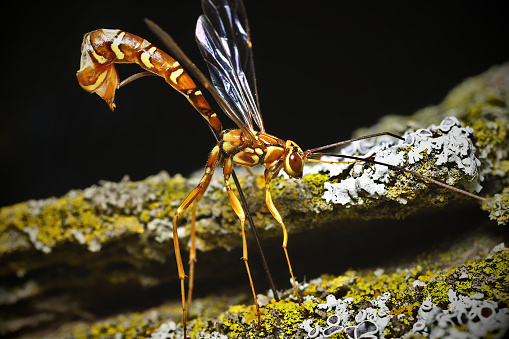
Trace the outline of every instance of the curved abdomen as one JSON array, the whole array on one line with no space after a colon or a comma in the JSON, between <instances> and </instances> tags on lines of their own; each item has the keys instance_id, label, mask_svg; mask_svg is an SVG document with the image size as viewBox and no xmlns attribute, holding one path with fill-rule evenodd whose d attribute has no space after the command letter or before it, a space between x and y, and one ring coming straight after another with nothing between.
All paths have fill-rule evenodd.
<instances>
[{"instance_id":1,"label":"curved abdomen","mask_svg":"<svg viewBox=\"0 0 509 339\"><path fill-rule=\"evenodd\" d=\"M77 77L80 84L86 91L97 94L106 101L112 110L115 108L114 98L115 92L119 85L119 78L114 63L136 63L146 70L162 77L174 88L186 97L217 133L221 131L221 123L202 94L188 74L176 60L144 39L124 31L108 29L98 29L85 35L82 43L80 68L77 73Z\"/></svg>"}]
</instances>

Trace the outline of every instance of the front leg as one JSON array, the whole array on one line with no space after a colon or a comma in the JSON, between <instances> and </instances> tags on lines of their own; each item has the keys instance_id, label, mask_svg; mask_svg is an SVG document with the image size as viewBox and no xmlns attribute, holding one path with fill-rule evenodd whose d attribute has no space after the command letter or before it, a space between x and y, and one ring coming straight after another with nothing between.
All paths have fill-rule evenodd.
<instances>
[{"instance_id":1,"label":"front leg","mask_svg":"<svg viewBox=\"0 0 509 339\"><path fill-rule=\"evenodd\" d=\"M296 281L294 276L289 257L287 250L288 234L282 218L279 213L272 200L270 189L270 185L271 181L278 173L274 173L267 168L265 171L265 180L266 200L266 204L269 210L274 218L280 225L282 229L283 233L283 242L282 246L286 257L289 270L293 283L298 303L302 306L299 295Z\"/></svg>"}]
</instances>

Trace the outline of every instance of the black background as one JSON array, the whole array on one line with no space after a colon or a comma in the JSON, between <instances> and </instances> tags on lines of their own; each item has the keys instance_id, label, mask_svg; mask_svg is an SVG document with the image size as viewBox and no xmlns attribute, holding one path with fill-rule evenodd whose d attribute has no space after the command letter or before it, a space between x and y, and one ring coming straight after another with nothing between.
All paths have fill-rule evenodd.
<instances>
[{"instance_id":1,"label":"black background","mask_svg":"<svg viewBox=\"0 0 509 339\"><path fill-rule=\"evenodd\" d=\"M186 175L204 165L215 140L201 118L180 94L171 89L161 78L144 78L118 91L116 97L117 109L113 113L97 95L89 95L80 88L75 77L79 64L81 39L84 33L99 28L119 28L141 36L157 45L162 45L145 25L142 18L149 17L171 34L189 56L201 69L206 70L194 41L194 27L201 10L199 0L183 1L116 3L94 2L74 2L64 7L49 8L46 2L28 4L21 2L5 9L2 43L2 107L0 115L1 206L26 200L64 195L69 189L83 189L103 179L118 181L126 173L134 180L140 180L161 170ZM465 78L482 72L509 59L507 51L507 19L505 11L491 4L445 3L438 5L407 3L259 1L245 0L251 29L261 106L267 131L284 139L292 139L305 149L348 138L355 128L373 124L380 117L389 113L410 114L421 107L439 103L449 90ZM135 66L121 64L119 73L123 78L140 70ZM226 117L220 115L225 126L234 127Z\"/></svg>"}]
</instances>

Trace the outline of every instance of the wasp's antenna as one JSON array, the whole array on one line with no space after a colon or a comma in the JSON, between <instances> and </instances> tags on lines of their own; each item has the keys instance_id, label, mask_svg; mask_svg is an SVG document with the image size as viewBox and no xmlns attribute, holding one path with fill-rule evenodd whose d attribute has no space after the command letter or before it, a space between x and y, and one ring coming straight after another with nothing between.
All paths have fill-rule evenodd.
<instances>
[{"instance_id":1,"label":"wasp's antenna","mask_svg":"<svg viewBox=\"0 0 509 339\"><path fill-rule=\"evenodd\" d=\"M398 135L388 132L380 132L382 133L377 133L364 136L356 138L345 140L331 144L312 149L307 150L306 149L305 154L309 156L313 153L317 151L326 149L346 144L365 139L377 137L386 135L394 137L404 141L406 139Z\"/></svg>"}]
</instances>

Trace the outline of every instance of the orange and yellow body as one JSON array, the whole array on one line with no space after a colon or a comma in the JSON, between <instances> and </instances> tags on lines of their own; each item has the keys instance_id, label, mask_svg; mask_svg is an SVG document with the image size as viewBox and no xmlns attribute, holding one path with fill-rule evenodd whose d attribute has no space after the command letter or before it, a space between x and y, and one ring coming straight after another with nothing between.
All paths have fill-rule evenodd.
<instances>
[{"instance_id":1,"label":"orange and yellow body","mask_svg":"<svg viewBox=\"0 0 509 339\"><path fill-rule=\"evenodd\" d=\"M106 101L111 109L115 108L114 97L120 83L114 63L136 63L146 70L162 77L174 88L186 97L217 134L219 141L210 154L205 168L205 172L200 182L183 201L177 210L173 219L174 246L179 278L181 282L181 292L184 328L184 337L186 337L186 306L184 282L186 276L182 260L177 230L177 220L193 203L191 228L190 269L188 301L189 306L192 296L196 250L195 223L196 205L206 192L215 169L219 164L223 169L224 183L230 203L241 222L241 229L243 249L242 259L244 260L256 306L258 309L255 292L248 263L247 242L245 232L245 212L230 186L229 181L235 164L247 167L261 165L265 166L265 180L266 202L268 209L283 229L283 248L299 302L296 284L287 250L288 235L283 221L272 200L270 192L270 183L282 169L291 177L300 178L307 156L294 141L285 141L262 131L255 131L247 128L241 129L223 130L219 119L188 74L176 60L144 39L121 30L98 29L85 35L82 45L82 52L80 68L77 73L78 82L86 91L97 94Z\"/></svg>"},{"instance_id":2,"label":"orange and yellow body","mask_svg":"<svg viewBox=\"0 0 509 339\"><path fill-rule=\"evenodd\" d=\"M82 53L80 67L77 73L77 77L80 84L86 91L97 94L108 103L109 107L113 110L115 106L114 100L115 92L119 85L119 79L114 63L136 63L146 70L162 77L174 88L186 97L216 132L221 131L221 124L218 118L189 75L176 60L146 40L142 38L124 31L115 29L98 29L85 35L83 41L81 49Z\"/></svg>"}]
</instances>

